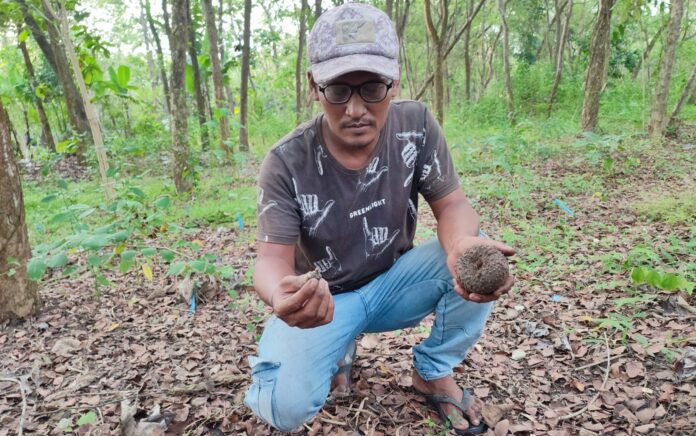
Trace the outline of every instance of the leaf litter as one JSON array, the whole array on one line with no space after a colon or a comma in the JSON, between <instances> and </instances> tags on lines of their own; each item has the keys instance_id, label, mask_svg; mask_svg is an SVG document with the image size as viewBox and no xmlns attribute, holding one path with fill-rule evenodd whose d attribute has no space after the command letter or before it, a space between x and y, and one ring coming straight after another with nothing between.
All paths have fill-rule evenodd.
<instances>
[{"instance_id":1,"label":"leaf litter","mask_svg":"<svg viewBox=\"0 0 696 436\"><path fill-rule=\"evenodd\" d=\"M518 281L514 292L497 302L481 340L473 347L464 363L455 369L454 378L485 401L484 418L491 427L487 435L693 434L696 429L696 389L692 383L696 370L696 339L694 335L694 296L658 294L655 301L640 303L633 308L630 328L601 327L603 320L617 318L614 300L633 296L628 273L605 268L601 256L614 252L625 255L639 243L666 246L675 238L685 244L690 239L688 227L649 221L628 207L642 186L672 186L685 180L658 173L654 164L603 187L612 201L605 203L590 195L565 193L564 200L573 204L573 218L547 205L560 191L532 193L536 209L520 213L493 198L474 199L491 237L500 238L506 234L526 234L520 220L531 220L547 229L557 230L557 250L519 246L513 269ZM166 265L151 264L152 281L139 272L106 274L113 285L96 297L88 277L62 279L42 288L44 307L40 315L22 323L1 326L0 345L0 435L15 434L21 419L25 433L59 435L69 430L78 434L170 435L277 434L252 415L242 401L249 382L247 357L253 353L268 312L243 277L255 254L250 227L242 231L203 229L190 235L207 252L215 253L219 263L235 267L239 275L230 282L206 284L205 301L191 317L187 302L193 294L193 285L166 275ZM360 337L353 374L355 382L349 395L332 395L318 415L297 431L304 434L371 435L437 434L444 431L435 414L411 388L411 348L427 337L433 320L430 316L417 328ZM557 159L536 163L529 169L552 178L574 173L585 174L581 163ZM422 209L419 227L435 230L433 214ZM672 151L668 143L660 158L670 160ZM419 233L419 243L433 232Z\"/></svg>"}]
</instances>

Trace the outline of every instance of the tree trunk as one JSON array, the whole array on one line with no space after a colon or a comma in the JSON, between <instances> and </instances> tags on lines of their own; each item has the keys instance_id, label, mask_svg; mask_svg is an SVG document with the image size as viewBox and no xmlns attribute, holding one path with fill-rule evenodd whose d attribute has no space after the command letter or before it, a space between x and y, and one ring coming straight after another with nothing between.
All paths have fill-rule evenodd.
<instances>
[{"instance_id":1,"label":"tree trunk","mask_svg":"<svg viewBox=\"0 0 696 436\"><path fill-rule=\"evenodd\" d=\"M151 13L150 0L144 0L144 4L146 16L155 44L157 58L163 89L167 112L171 114L171 94L164 61L164 57L160 38Z\"/></svg>"},{"instance_id":2,"label":"tree trunk","mask_svg":"<svg viewBox=\"0 0 696 436\"><path fill-rule=\"evenodd\" d=\"M171 113L172 149L174 157L173 164L173 176L177 192L187 192L192 188L189 159L188 132L188 115L186 103L185 77L186 73L186 58L188 34L187 22L188 10L188 0L172 0L172 26L170 35L171 67L171 88L172 92L171 99Z\"/></svg>"},{"instance_id":3,"label":"tree trunk","mask_svg":"<svg viewBox=\"0 0 696 436\"><path fill-rule=\"evenodd\" d=\"M644 63L648 59L653 48L662 33L667 26L668 22L665 22L658 30L651 40L648 43L645 50L639 59L637 64L633 71L632 77L635 81Z\"/></svg>"},{"instance_id":4,"label":"tree trunk","mask_svg":"<svg viewBox=\"0 0 696 436\"><path fill-rule=\"evenodd\" d=\"M304 76L303 65L304 51L306 40L306 26L308 11L309 9L307 0L301 0L301 8L299 14L299 23L298 46L295 69L295 77L296 105L295 109L296 115L296 123L300 123L302 120L303 108L303 86Z\"/></svg>"},{"instance_id":5,"label":"tree trunk","mask_svg":"<svg viewBox=\"0 0 696 436\"><path fill-rule=\"evenodd\" d=\"M472 100L471 91L471 71L472 71L470 47L471 43L471 25L466 30L463 37L464 53L465 81L465 97L467 102L470 102ZM473 0L467 0L467 17L471 17L473 10Z\"/></svg>"},{"instance_id":6,"label":"tree trunk","mask_svg":"<svg viewBox=\"0 0 696 436\"><path fill-rule=\"evenodd\" d=\"M426 28L435 52L435 67L434 76L435 98L435 107L436 117L441 127L444 122L444 84L445 80L444 73L444 47L447 34L449 14L448 7L448 2L444 0L440 2L440 13L439 30L437 29L433 20L432 5L431 0L424 0L424 13Z\"/></svg>"},{"instance_id":7,"label":"tree trunk","mask_svg":"<svg viewBox=\"0 0 696 436\"><path fill-rule=\"evenodd\" d=\"M168 110L165 102L158 97L157 84L157 69L152 54L150 36L149 38L148 23L145 11L145 7L142 0L140 0L140 9L139 21L140 25L146 52L145 54L148 67L148 71L150 79L151 88L153 93L153 97L155 101L155 105L159 104L163 112L169 111Z\"/></svg>"},{"instance_id":8,"label":"tree trunk","mask_svg":"<svg viewBox=\"0 0 696 436\"><path fill-rule=\"evenodd\" d=\"M604 80L606 72L609 49L612 10L616 0L600 0L600 4L596 21L591 40L589 64L587 70L581 120L582 131L594 131L597 126L600 99L604 84Z\"/></svg>"},{"instance_id":9,"label":"tree trunk","mask_svg":"<svg viewBox=\"0 0 696 436\"><path fill-rule=\"evenodd\" d=\"M498 0L498 7L501 18L501 25L503 40L503 60L505 80L506 98L508 113L508 117L511 123L515 124L514 102L511 78L511 73L509 47L509 31L507 21L505 0Z\"/></svg>"},{"instance_id":10,"label":"tree trunk","mask_svg":"<svg viewBox=\"0 0 696 436\"><path fill-rule=\"evenodd\" d=\"M248 88L250 69L250 30L251 0L245 0L244 13L243 47L242 60L242 65L240 91L240 124L241 124L239 137L240 149L245 152L249 151L248 130Z\"/></svg>"},{"instance_id":11,"label":"tree trunk","mask_svg":"<svg viewBox=\"0 0 696 436\"><path fill-rule=\"evenodd\" d=\"M684 7L684 0L672 0L670 7L670 18L667 31L660 68L660 74L653 100L651 110L651 116L648 131L651 136L661 136L667 124L666 113L667 100L674 62L675 62L677 41L679 37L681 20L683 15Z\"/></svg>"},{"instance_id":12,"label":"tree trunk","mask_svg":"<svg viewBox=\"0 0 696 436\"><path fill-rule=\"evenodd\" d=\"M692 71L690 78L684 88L680 97L672 112L670 119L669 125L674 125L681 110L686 101L693 96L696 91L696 65Z\"/></svg>"},{"instance_id":13,"label":"tree trunk","mask_svg":"<svg viewBox=\"0 0 696 436\"><path fill-rule=\"evenodd\" d=\"M389 18L393 20L394 5L394 1L392 0L386 0L385 3L385 12L389 17Z\"/></svg>"},{"instance_id":14,"label":"tree trunk","mask_svg":"<svg viewBox=\"0 0 696 436\"><path fill-rule=\"evenodd\" d=\"M0 100L0 203L3 211L0 215L0 322L18 318L24 318L38 312L41 305L38 292L38 283L27 279L27 264L32 255L28 238L20 176L13 153L9 125L9 116Z\"/></svg>"},{"instance_id":15,"label":"tree trunk","mask_svg":"<svg viewBox=\"0 0 696 436\"><path fill-rule=\"evenodd\" d=\"M315 0L314 15L314 23L316 23L316 20L321 16L322 12L322 4L321 0ZM387 4L388 3L392 0L387 0ZM390 17L391 19L391 14Z\"/></svg>"},{"instance_id":16,"label":"tree trunk","mask_svg":"<svg viewBox=\"0 0 696 436\"><path fill-rule=\"evenodd\" d=\"M59 4L60 8L57 14L53 10L48 0L43 0L44 8L54 19L57 15L60 24L60 30L62 41L73 69L73 74L77 81L89 124L90 129L95 147L99 168L106 199L111 202L115 197L114 189L108 175L108 164L101 129L96 110L91 101L91 94L86 85L81 71L73 43L70 37L67 15L64 5L63 0Z\"/></svg>"},{"instance_id":17,"label":"tree trunk","mask_svg":"<svg viewBox=\"0 0 696 436\"><path fill-rule=\"evenodd\" d=\"M216 108L220 109L225 108L226 104L225 99L222 71L220 62L218 38L214 12L211 0L202 0L203 9L205 18L212 69ZM220 114L219 118L220 136L220 147L229 157L233 150L226 143L230 135L229 122L229 117L233 114Z\"/></svg>"},{"instance_id":18,"label":"tree trunk","mask_svg":"<svg viewBox=\"0 0 696 436\"><path fill-rule=\"evenodd\" d=\"M202 150L207 150L209 146L209 137L206 122L206 115L205 102L201 82L201 77L196 46L196 36L194 25L192 18L190 0L186 0L188 40L188 50L192 68L193 75L194 89L199 127L199 132Z\"/></svg>"},{"instance_id":19,"label":"tree trunk","mask_svg":"<svg viewBox=\"0 0 696 436\"><path fill-rule=\"evenodd\" d=\"M55 144L51 129L45 109L41 98L39 98L36 94L37 83L33 66L26 45L24 41L20 41L19 46L23 56L29 79L31 86L32 98L36 106L40 120L42 129L42 135L45 139L47 145L49 149L55 152Z\"/></svg>"},{"instance_id":20,"label":"tree trunk","mask_svg":"<svg viewBox=\"0 0 696 436\"><path fill-rule=\"evenodd\" d=\"M573 8L573 4L571 0L559 37L559 44L557 44L556 62L554 80L548 99L547 117L550 117L552 110L554 100L561 80L563 67L563 54Z\"/></svg>"},{"instance_id":21,"label":"tree trunk","mask_svg":"<svg viewBox=\"0 0 696 436\"><path fill-rule=\"evenodd\" d=\"M63 89L69 121L73 129L80 137L78 151L78 158L82 161L84 150L85 141L91 141L90 130L83 102L71 76L69 64L65 53L60 45L58 32L51 20L45 20L48 36L43 31L30 12L26 0L16 0L20 7L25 22L31 30L38 45L57 77Z\"/></svg>"}]
</instances>

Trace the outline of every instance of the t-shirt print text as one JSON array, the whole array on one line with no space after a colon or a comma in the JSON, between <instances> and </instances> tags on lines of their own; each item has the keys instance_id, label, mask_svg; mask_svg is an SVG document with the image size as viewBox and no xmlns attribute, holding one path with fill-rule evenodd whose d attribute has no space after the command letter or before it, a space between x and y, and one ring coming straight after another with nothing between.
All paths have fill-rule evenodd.
<instances>
[{"instance_id":1,"label":"t-shirt print text","mask_svg":"<svg viewBox=\"0 0 696 436\"><path fill-rule=\"evenodd\" d=\"M386 205L386 199L382 198L374 201L368 205L350 212L348 217L351 219L363 215L373 209L379 207Z\"/></svg>"}]
</instances>

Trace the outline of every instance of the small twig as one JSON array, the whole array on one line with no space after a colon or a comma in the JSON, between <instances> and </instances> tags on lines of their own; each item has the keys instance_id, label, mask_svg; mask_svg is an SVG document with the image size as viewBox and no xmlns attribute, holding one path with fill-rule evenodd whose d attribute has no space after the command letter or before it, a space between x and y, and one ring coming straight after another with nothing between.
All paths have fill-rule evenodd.
<instances>
[{"instance_id":1,"label":"small twig","mask_svg":"<svg viewBox=\"0 0 696 436\"><path fill-rule=\"evenodd\" d=\"M18 384L20 391L22 399L22 415L21 413L18 429L18 436L23 436L23 429L26 412L27 404L26 399L26 395L21 380L14 378L4 377L0 379L0 381L13 382Z\"/></svg>"},{"instance_id":2,"label":"small twig","mask_svg":"<svg viewBox=\"0 0 696 436\"><path fill-rule=\"evenodd\" d=\"M605 360L602 360L575 368L574 371L578 371L596 366L606 362ZM615 357L617 359L625 356L629 354L627 353L623 353L618 355Z\"/></svg>"},{"instance_id":3,"label":"small twig","mask_svg":"<svg viewBox=\"0 0 696 436\"><path fill-rule=\"evenodd\" d=\"M607 355L606 365L604 377L602 385L595 396L581 409L577 411L560 417L559 420L564 420L573 418L582 415L596 400L604 389L606 385L608 379L611 362L611 356L610 349L606 332L604 332L604 336Z\"/></svg>"}]
</instances>

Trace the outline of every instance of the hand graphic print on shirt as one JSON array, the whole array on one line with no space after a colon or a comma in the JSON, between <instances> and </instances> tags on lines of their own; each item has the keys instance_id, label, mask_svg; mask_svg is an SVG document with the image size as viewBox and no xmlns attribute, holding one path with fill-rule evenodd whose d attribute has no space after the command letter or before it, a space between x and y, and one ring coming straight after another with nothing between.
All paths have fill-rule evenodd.
<instances>
[{"instance_id":1,"label":"hand graphic print on shirt","mask_svg":"<svg viewBox=\"0 0 696 436\"><path fill-rule=\"evenodd\" d=\"M337 258L329 246L326 246L325 249L328 256L313 263L316 268L318 268L323 278L330 279L334 277L337 273L342 271L341 265Z\"/></svg>"},{"instance_id":2,"label":"hand graphic print on shirt","mask_svg":"<svg viewBox=\"0 0 696 436\"><path fill-rule=\"evenodd\" d=\"M402 159L406 167L412 170L404 182L404 187L407 187L411 183L413 176L413 172L418 155L418 151L416 143L416 139L423 140L425 135L424 132L407 131L405 132L396 133L397 139L407 142L401 152Z\"/></svg>"},{"instance_id":3,"label":"hand graphic print on shirt","mask_svg":"<svg viewBox=\"0 0 696 436\"><path fill-rule=\"evenodd\" d=\"M408 201L408 211L411 218L415 221L417 220L417 210L416 206L412 200L410 198Z\"/></svg>"},{"instance_id":4,"label":"hand graphic print on shirt","mask_svg":"<svg viewBox=\"0 0 696 436\"><path fill-rule=\"evenodd\" d=\"M319 175L323 175L324 173L322 161L322 159L326 158L327 156L320 144L319 146L318 143L315 148L315 160L317 168Z\"/></svg>"},{"instance_id":5,"label":"hand graphic print on shirt","mask_svg":"<svg viewBox=\"0 0 696 436\"><path fill-rule=\"evenodd\" d=\"M363 228L365 239L365 253L367 258L380 256L393 242L398 235L400 231L399 229L395 230L390 236L388 227L369 227L366 217L363 217Z\"/></svg>"},{"instance_id":6,"label":"hand graphic print on shirt","mask_svg":"<svg viewBox=\"0 0 696 436\"><path fill-rule=\"evenodd\" d=\"M264 190L260 187L257 197L257 213L259 218L262 215L268 210L278 205L277 201L272 200L268 201L265 205L263 202Z\"/></svg>"},{"instance_id":7,"label":"hand graphic print on shirt","mask_svg":"<svg viewBox=\"0 0 696 436\"><path fill-rule=\"evenodd\" d=\"M328 215L330 210L335 202L333 199L329 200L324 204L323 208L319 208L319 202L318 195L314 194L300 194L296 181L293 177L292 180L296 195L295 199L300 207L302 214L303 226L309 228L309 236L315 236L319 227L324 221Z\"/></svg>"},{"instance_id":8,"label":"hand graphic print on shirt","mask_svg":"<svg viewBox=\"0 0 696 436\"><path fill-rule=\"evenodd\" d=\"M369 186L373 184L379 179L381 175L388 171L388 166L382 166L381 168L377 169L379 165L379 157L374 157L371 161L367 168L362 180L358 182L358 190L363 193Z\"/></svg>"},{"instance_id":9,"label":"hand graphic print on shirt","mask_svg":"<svg viewBox=\"0 0 696 436\"><path fill-rule=\"evenodd\" d=\"M427 179L428 184L423 187L424 189L428 190L433 183L442 179L442 174L440 162L436 151L432 153L432 158L429 164L424 164L421 175L418 182L424 183ZM434 178L430 177L431 175L435 176Z\"/></svg>"}]
</instances>

